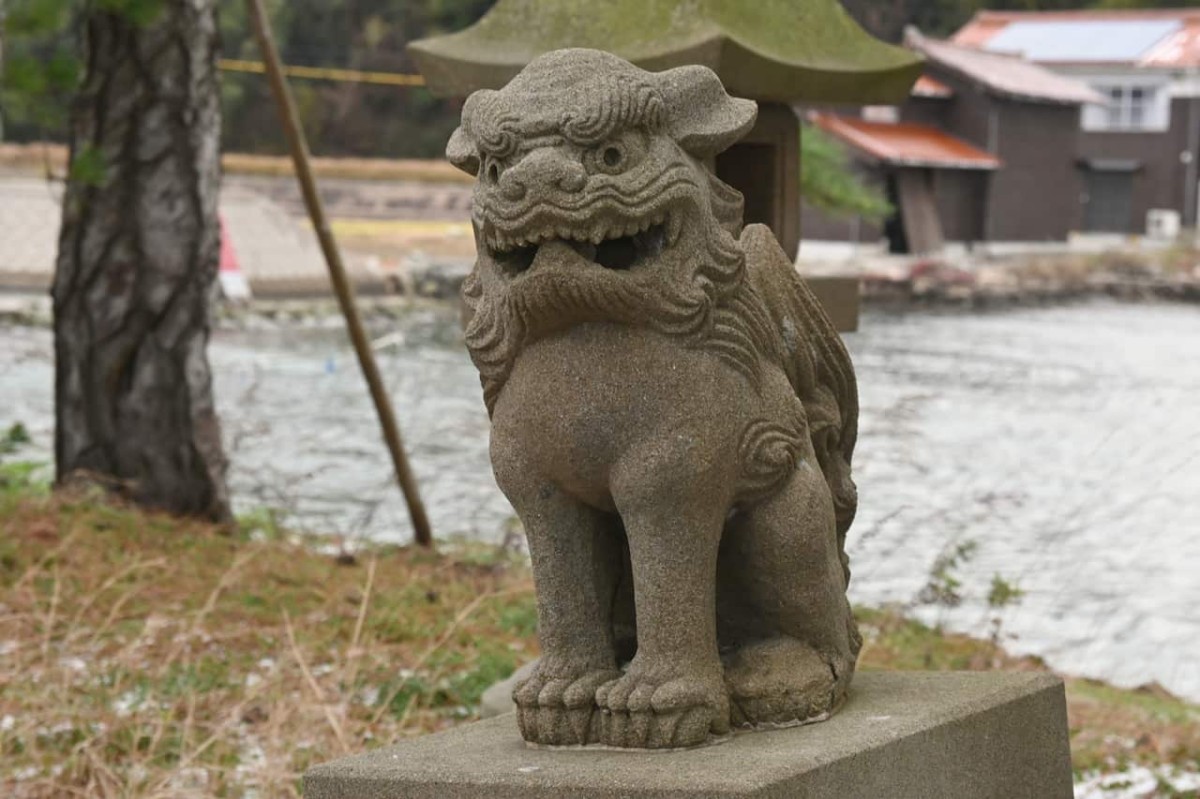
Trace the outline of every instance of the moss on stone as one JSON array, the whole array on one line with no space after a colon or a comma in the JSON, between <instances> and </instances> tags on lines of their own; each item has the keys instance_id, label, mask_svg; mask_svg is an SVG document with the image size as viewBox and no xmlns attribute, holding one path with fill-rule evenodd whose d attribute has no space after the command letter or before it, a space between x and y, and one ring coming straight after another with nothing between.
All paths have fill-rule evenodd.
<instances>
[{"instance_id":1,"label":"moss on stone","mask_svg":"<svg viewBox=\"0 0 1200 799\"><path fill-rule=\"evenodd\" d=\"M702 64L715 70L732 93L758 100L863 103L899 102L906 95L922 64L912 52L880 42L861 29L835 0L759 0L753 4L732 0L619 0L599 4L586 0L501 0L477 24L461 32L415 42L410 48L434 91L458 96L479 88L499 88L538 54L566 47L584 47L607 50L648 69L664 69L685 64Z\"/></svg>"}]
</instances>

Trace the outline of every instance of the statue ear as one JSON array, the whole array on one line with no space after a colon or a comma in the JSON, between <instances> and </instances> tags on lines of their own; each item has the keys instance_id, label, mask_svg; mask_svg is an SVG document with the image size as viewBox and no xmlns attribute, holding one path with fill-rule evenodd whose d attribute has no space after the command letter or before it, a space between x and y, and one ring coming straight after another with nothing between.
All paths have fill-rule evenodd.
<instances>
[{"instance_id":1,"label":"statue ear","mask_svg":"<svg viewBox=\"0 0 1200 799\"><path fill-rule=\"evenodd\" d=\"M753 127L757 116L757 104L751 100L729 97L717 76L711 69L701 66L685 66L660 73L655 76L667 106L667 132L685 151L697 158L709 158L723 151L740 139Z\"/></svg>"},{"instance_id":2,"label":"statue ear","mask_svg":"<svg viewBox=\"0 0 1200 799\"><path fill-rule=\"evenodd\" d=\"M446 155L451 164L457 168L473 176L477 176L480 168L480 160L478 150L471 136L465 130L461 125L452 134L446 147Z\"/></svg>"},{"instance_id":3,"label":"statue ear","mask_svg":"<svg viewBox=\"0 0 1200 799\"><path fill-rule=\"evenodd\" d=\"M474 137L470 132L472 119L484 100L496 92L489 90L479 90L471 94L464 103L461 119L461 124L454 132L447 143L446 155L451 164L457 168L473 176L477 176L480 166L479 149Z\"/></svg>"}]
</instances>

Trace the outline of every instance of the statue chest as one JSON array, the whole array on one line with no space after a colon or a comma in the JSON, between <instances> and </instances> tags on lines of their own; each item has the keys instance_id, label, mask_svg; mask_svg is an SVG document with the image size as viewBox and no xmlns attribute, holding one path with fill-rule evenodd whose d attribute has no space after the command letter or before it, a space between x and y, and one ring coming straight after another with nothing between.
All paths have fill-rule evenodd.
<instances>
[{"instance_id":1,"label":"statue chest","mask_svg":"<svg viewBox=\"0 0 1200 799\"><path fill-rule=\"evenodd\" d=\"M612 473L628 461L661 461L665 468L704 468L711 463L735 464L744 431L762 412L762 398L750 388L746 379L714 354L646 330L608 324L586 324L529 345L517 360L493 413L492 448L518 455L524 464L604 506Z\"/></svg>"}]
</instances>

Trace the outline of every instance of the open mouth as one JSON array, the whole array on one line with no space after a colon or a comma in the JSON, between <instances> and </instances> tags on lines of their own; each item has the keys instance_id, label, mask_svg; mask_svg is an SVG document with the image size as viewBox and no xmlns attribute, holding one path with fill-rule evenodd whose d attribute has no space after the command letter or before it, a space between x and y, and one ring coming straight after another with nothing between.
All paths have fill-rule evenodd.
<instances>
[{"instance_id":1,"label":"open mouth","mask_svg":"<svg viewBox=\"0 0 1200 799\"><path fill-rule=\"evenodd\" d=\"M621 271L631 269L658 256L677 239L682 221L675 215L663 215L644 221L633 221L595 228L572 231L564 228L543 231L531 236L510 237L499 233L487 240L489 252L501 267L511 274L519 274L529 269L542 246L561 241L583 258L607 269Z\"/></svg>"}]
</instances>

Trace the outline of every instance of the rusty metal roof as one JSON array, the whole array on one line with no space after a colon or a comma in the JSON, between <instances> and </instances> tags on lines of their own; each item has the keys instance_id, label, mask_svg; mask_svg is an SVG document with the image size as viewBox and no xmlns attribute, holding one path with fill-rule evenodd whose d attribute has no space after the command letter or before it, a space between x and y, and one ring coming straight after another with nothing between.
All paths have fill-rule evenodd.
<instances>
[{"instance_id":1,"label":"rusty metal roof","mask_svg":"<svg viewBox=\"0 0 1200 799\"><path fill-rule=\"evenodd\" d=\"M906 37L906 43L933 63L983 86L995 94L1035 102L1070 105L1107 104L1108 100L1081 81L1060 75L1016 55L994 53L954 43L927 38L911 29Z\"/></svg>"},{"instance_id":2,"label":"rusty metal roof","mask_svg":"<svg viewBox=\"0 0 1200 799\"><path fill-rule=\"evenodd\" d=\"M913 96L926 98L947 99L954 96L954 91L950 86L927 75L922 75L916 82L912 91Z\"/></svg>"},{"instance_id":3,"label":"rusty metal roof","mask_svg":"<svg viewBox=\"0 0 1200 799\"><path fill-rule=\"evenodd\" d=\"M884 123L820 112L809 115L811 122L848 145L872 158L897 166L987 170L996 170L1003 163L995 156L936 128L916 123Z\"/></svg>"},{"instance_id":4,"label":"rusty metal roof","mask_svg":"<svg viewBox=\"0 0 1200 799\"><path fill-rule=\"evenodd\" d=\"M1158 9L1144 10L1012 12L981 11L952 38L956 44L987 50L1019 51L1035 62L1063 64L1119 64L1150 67L1181 68L1200 66L1200 9Z\"/></svg>"}]
</instances>

